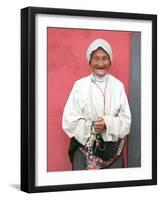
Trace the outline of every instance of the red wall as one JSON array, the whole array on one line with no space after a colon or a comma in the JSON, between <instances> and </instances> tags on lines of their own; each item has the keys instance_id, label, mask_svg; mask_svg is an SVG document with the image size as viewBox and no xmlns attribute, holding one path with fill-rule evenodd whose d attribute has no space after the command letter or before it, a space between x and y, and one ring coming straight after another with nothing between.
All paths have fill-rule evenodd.
<instances>
[{"instance_id":1,"label":"red wall","mask_svg":"<svg viewBox=\"0 0 161 200\"><path fill-rule=\"evenodd\" d=\"M110 71L111 75L112 74L122 81L124 84L126 92L128 93L129 87L130 54L131 44L131 32L107 31L90 30L76 29L48 28L48 146L48 171L60 171L71 170L71 165L69 161L68 155L68 151L69 139L62 129L62 125L61 125L63 109L74 82L82 77L86 76L90 74L90 69L87 62L86 55L86 51L90 43L97 38L101 38L107 40L111 44L113 51L113 62Z\"/></svg>"}]
</instances>

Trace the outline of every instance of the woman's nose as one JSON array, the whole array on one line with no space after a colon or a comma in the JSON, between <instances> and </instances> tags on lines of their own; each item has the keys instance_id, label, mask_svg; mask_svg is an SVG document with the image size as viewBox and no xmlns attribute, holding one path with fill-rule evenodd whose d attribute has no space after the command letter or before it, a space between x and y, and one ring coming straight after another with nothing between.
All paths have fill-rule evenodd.
<instances>
[{"instance_id":1,"label":"woman's nose","mask_svg":"<svg viewBox=\"0 0 161 200\"><path fill-rule=\"evenodd\" d=\"M104 66L102 65L104 64L102 59L100 59L97 64L100 66Z\"/></svg>"}]
</instances>

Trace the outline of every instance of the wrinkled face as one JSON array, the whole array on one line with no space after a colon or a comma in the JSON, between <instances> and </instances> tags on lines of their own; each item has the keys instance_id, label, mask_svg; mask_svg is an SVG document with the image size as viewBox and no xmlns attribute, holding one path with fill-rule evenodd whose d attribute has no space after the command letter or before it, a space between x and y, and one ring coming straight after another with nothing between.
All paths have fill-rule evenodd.
<instances>
[{"instance_id":1,"label":"wrinkled face","mask_svg":"<svg viewBox=\"0 0 161 200\"><path fill-rule=\"evenodd\" d=\"M89 63L91 67L94 74L99 77L102 77L107 74L109 66L111 65L110 57L109 56L102 48L99 48L93 52L91 56L90 62Z\"/></svg>"}]
</instances>

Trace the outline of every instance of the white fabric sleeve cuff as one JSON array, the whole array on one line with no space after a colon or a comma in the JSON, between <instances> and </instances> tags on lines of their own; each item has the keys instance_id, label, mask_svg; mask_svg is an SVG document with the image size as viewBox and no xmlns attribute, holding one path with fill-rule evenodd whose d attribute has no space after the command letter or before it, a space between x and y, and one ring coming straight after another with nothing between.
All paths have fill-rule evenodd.
<instances>
[{"instance_id":1,"label":"white fabric sleeve cuff","mask_svg":"<svg viewBox=\"0 0 161 200\"><path fill-rule=\"evenodd\" d=\"M87 140L90 136L91 130L91 126L92 122L89 120L80 120L76 127L75 132L74 130L74 135L75 139L79 141L81 144L85 145L87 141Z\"/></svg>"},{"instance_id":2,"label":"white fabric sleeve cuff","mask_svg":"<svg viewBox=\"0 0 161 200\"><path fill-rule=\"evenodd\" d=\"M107 116L102 116L103 120L104 119L106 126L105 138L103 138L107 141L112 141L114 142L118 140L119 131L120 127L120 120L116 117L105 115Z\"/></svg>"}]
</instances>

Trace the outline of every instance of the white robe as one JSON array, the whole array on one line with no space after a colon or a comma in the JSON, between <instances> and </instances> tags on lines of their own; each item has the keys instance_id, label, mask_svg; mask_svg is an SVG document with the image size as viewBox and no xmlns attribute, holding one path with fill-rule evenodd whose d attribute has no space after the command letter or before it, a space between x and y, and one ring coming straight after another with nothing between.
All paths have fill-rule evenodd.
<instances>
[{"instance_id":1,"label":"white robe","mask_svg":"<svg viewBox=\"0 0 161 200\"><path fill-rule=\"evenodd\" d=\"M101 134L104 141L111 141L115 142L120 138L124 138L128 134L129 134L131 122L131 115L127 98L122 82L117 79L113 76L109 74L108 79L106 91L106 95L105 110L104 109L104 103L103 95L93 81L93 75L88 76L77 81L75 83L67 101L64 110L62 122L62 126L64 130L69 137L75 137L81 144L85 145L90 135L91 127L92 122L96 120L97 117L103 117L104 121L105 121L106 127L105 131Z\"/></svg>"}]
</instances>

